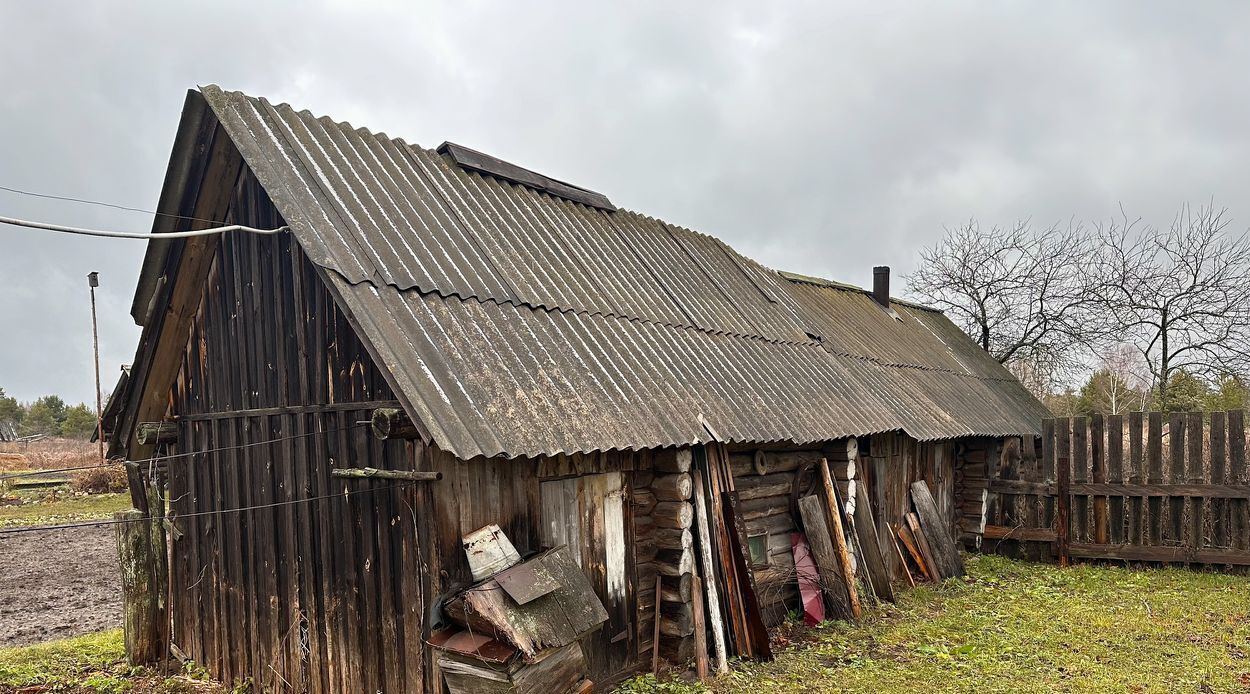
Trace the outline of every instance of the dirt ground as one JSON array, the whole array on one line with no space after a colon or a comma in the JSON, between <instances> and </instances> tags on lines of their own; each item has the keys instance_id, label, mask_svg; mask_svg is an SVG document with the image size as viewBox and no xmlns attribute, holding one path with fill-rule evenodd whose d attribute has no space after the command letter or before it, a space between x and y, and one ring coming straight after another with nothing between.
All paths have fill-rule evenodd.
<instances>
[{"instance_id":1,"label":"dirt ground","mask_svg":"<svg viewBox=\"0 0 1250 694\"><path fill-rule=\"evenodd\" d=\"M0 648L29 644L121 627L120 587L113 527L109 526L0 535Z\"/></svg>"}]
</instances>

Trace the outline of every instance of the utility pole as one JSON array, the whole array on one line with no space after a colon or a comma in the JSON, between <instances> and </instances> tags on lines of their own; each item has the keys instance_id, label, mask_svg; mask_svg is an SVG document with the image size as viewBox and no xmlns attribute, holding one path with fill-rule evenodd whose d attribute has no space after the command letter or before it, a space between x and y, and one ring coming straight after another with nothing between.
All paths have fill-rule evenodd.
<instances>
[{"instance_id":1,"label":"utility pole","mask_svg":"<svg viewBox=\"0 0 1250 694\"><path fill-rule=\"evenodd\" d=\"M105 464L105 455L102 416L102 398L100 378L100 366L98 342L98 334L95 290L99 285L98 272L92 271L88 275L91 298L91 306L95 377L97 408L97 433L100 463Z\"/></svg>"}]
</instances>

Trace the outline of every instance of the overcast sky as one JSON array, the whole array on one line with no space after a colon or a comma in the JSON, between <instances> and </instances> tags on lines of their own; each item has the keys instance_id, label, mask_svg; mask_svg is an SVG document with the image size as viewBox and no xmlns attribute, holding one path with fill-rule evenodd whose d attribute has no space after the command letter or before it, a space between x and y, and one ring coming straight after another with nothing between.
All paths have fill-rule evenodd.
<instances>
[{"instance_id":1,"label":"overcast sky","mask_svg":"<svg viewBox=\"0 0 1250 694\"><path fill-rule=\"evenodd\" d=\"M459 3L415 9L410 2L212 2L162 2L6 2L0 5L0 185L152 209L156 204L186 89L211 82L432 146L449 139L608 195L614 203L715 235L772 267L869 285L874 263L909 271L919 250L951 226L974 216L984 223L1106 218L1123 206L1162 225L1182 202L1210 200L1229 207L1238 227L1250 218L1250 90L1250 42L1243 40L1250 3L1032 3L690 3ZM79 238L0 226L0 386L23 401L56 392L73 401L93 401L87 272L100 271L100 335L106 392L122 363L131 362L139 333L128 314L144 242ZM0 193L0 215L138 231L150 230L151 217Z\"/></svg>"}]
</instances>

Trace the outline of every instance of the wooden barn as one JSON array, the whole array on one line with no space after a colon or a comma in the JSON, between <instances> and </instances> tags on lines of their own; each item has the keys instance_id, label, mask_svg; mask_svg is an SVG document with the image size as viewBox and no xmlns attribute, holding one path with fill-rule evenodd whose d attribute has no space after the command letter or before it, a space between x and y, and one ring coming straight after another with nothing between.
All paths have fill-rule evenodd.
<instances>
[{"instance_id":1,"label":"wooden barn","mask_svg":"<svg viewBox=\"0 0 1250 694\"><path fill-rule=\"evenodd\" d=\"M1016 380L937 311L889 297L889 269L877 268L872 291L771 270L706 235L615 207L605 196L449 142L432 151L386 135L211 86L189 92L164 183L155 232L233 224L290 230L271 235L229 234L150 242L131 310L143 334L108 436L112 453L131 460L137 507L157 492L168 502L147 508L169 548L159 590L170 628L158 638L225 681L251 680L266 691L464 691L472 677L494 677L501 691L521 690L526 668L575 669L599 686L650 665L657 632L662 656L684 660L698 649L749 655L761 647L752 617L772 625L800 606L791 535L803 525L794 500L818 485L820 460L833 463L841 495L870 511L890 577L902 581L907 569L890 532L907 520L909 484L927 482L948 532L974 543L985 501L985 470L1009 457L1030 458L1045 410ZM477 630L491 609L522 614L526 635ZM502 564L526 570L481 574L473 552L503 537ZM577 606L589 594L585 615L544 614Z\"/></svg>"}]
</instances>

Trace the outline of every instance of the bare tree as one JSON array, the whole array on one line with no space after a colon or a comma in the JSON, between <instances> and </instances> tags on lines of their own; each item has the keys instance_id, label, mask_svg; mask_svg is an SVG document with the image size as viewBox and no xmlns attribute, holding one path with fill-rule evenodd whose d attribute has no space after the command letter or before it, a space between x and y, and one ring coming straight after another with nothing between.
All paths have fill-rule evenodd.
<instances>
[{"instance_id":1,"label":"bare tree","mask_svg":"<svg viewBox=\"0 0 1250 694\"><path fill-rule=\"evenodd\" d=\"M942 310L1000 362L1010 367L1037 392L1046 392L1085 367L1084 359L1102 324L1090 319L1090 311L1096 304L1086 270L1094 247L1091 236L1080 225L1054 226L1038 230L1025 220L1009 228L995 226L985 230L974 220L956 229L947 229L945 237L937 245L922 250L920 266L907 277L910 292L924 302Z\"/></svg>"},{"instance_id":2,"label":"bare tree","mask_svg":"<svg viewBox=\"0 0 1250 694\"><path fill-rule=\"evenodd\" d=\"M1178 213L1170 229L1162 231L1125 217L1098 227L1099 243L1093 270L1099 278L1098 296L1104 316L1117 340L1130 344L1136 349L1165 408L1171 377L1180 370L1208 378L1244 372L1250 357L1250 238L1229 233L1226 210L1211 206L1194 209L1186 206Z\"/></svg>"}]
</instances>

